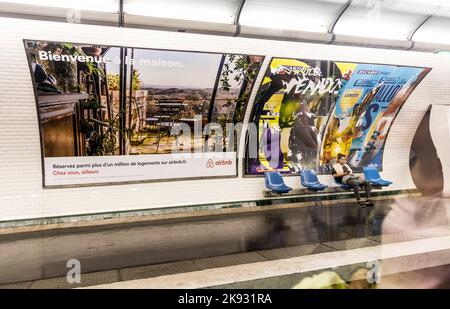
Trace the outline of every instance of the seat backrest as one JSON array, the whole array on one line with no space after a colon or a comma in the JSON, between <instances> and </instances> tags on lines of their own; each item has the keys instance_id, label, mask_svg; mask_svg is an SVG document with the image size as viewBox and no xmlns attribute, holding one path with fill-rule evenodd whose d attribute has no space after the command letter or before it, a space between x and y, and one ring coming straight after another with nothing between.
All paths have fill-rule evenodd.
<instances>
[{"instance_id":1,"label":"seat backrest","mask_svg":"<svg viewBox=\"0 0 450 309\"><path fill-rule=\"evenodd\" d=\"M266 187L267 185L272 186L277 186L284 185L284 181L280 173L275 171L273 172L265 172L265 175Z\"/></svg>"},{"instance_id":2,"label":"seat backrest","mask_svg":"<svg viewBox=\"0 0 450 309\"><path fill-rule=\"evenodd\" d=\"M381 177L376 167L374 166L366 166L368 167L363 167L364 175L366 179L371 180L376 180L381 178Z\"/></svg>"},{"instance_id":3,"label":"seat backrest","mask_svg":"<svg viewBox=\"0 0 450 309\"><path fill-rule=\"evenodd\" d=\"M319 183L319 181L315 171L311 169L305 169L300 172L302 185L303 184L310 184Z\"/></svg>"},{"instance_id":4,"label":"seat backrest","mask_svg":"<svg viewBox=\"0 0 450 309\"><path fill-rule=\"evenodd\" d=\"M332 176L335 183L335 184L339 185L343 185L343 184L338 182L336 178Z\"/></svg>"}]
</instances>

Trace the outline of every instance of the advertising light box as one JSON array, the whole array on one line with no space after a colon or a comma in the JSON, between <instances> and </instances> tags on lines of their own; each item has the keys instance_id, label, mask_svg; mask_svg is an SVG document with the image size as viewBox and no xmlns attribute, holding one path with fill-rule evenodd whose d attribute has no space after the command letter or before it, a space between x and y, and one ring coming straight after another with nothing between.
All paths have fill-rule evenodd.
<instances>
[{"instance_id":1,"label":"advertising light box","mask_svg":"<svg viewBox=\"0 0 450 309\"><path fill-rule=\"evenodd\" d=\"M247 153L245 175L263 175L264 171L277 170L286 174L294 174L305 168L313 169L322 174L331 173L331 165L339 153L348 156L348 163L354 171L360 172L364 166L375 165L381 171L383 151L387 135L395 117L409 96L431 69L427 68L388 65L336 62L331 61L273 58L267 70L262 84L259 89L252 113L251 120L257 132L257 147L247 144ZM256 155L251 155L253 148L257 148Z\"/></svg>"},{"instance_id":2,"label":"advertising light box","mask_svg":"<svg viewBox=\"0 0 450 309\"><path fill-rule=\"evenodd\" d=\"M264 57L260 56L147 49L75 43L24 40L34 87L40 128L44 178L44 187L98 184L123 182L214 177L233 177L237 176L236 139L226 129L242 121L246 110L250 93Z\"/></svg>"}]
</instances>

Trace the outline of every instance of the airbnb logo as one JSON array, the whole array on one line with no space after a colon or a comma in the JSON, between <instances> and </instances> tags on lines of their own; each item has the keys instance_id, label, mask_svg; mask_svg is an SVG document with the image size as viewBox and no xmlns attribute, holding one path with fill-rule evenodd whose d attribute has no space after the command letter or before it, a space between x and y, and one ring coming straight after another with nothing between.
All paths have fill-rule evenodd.
<instances>
[{"instance_id":1,"label":"airbnb logo","mask_svg":"<svg viewBox=\"0 0 450 309\"><path fill-rule=\"evenodd\" d=\"M219 160L215 162L215 165L232 165L232 161L230 160Z\"/></svg>"},{"instance_id":2,"label":"airbnb logo","mask_svg":"<svg viewBox=\"0 0 450 309\"><path fill-rule=\"evenodd\" d=\"M212 159L209 159L206 164L206 167L209 168L214 168L214 163Z\"/></svg>"},{"instance_id":3,"label":"airbnb logo","mask_svg":"<svg viewBox=\"0 0 450 309\"><path fill-rule=\"evenodd\" d=\"M223 166L232 165L233 163L233 161L229 160L219 160L213 161L213 159L209 159L206 164L207 169L208 168L211 168Z\"/></svg>"}]
</instances>

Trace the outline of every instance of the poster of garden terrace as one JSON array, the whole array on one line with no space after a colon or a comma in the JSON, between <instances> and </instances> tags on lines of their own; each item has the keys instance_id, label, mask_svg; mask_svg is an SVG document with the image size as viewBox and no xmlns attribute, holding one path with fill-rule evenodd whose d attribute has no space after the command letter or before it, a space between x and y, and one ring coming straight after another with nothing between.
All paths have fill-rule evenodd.
<instances>
[{"instance_id":1,"label":"poster of garden terrace","mask_svg":"<svg viewBox=\"0 0 450 309\"><path fill-rule=\"evenodd\" d=\"M225 131L229 125L242 122L247 106L250 93L264 57L255 55L243 55L174 51L46 41L24 40L34 87L39 121L44 178L43 187L83 185L107 183L212 177L232 177L237 175L236 156L237 141L234 133Z\"/></svg>"}]
</instances>

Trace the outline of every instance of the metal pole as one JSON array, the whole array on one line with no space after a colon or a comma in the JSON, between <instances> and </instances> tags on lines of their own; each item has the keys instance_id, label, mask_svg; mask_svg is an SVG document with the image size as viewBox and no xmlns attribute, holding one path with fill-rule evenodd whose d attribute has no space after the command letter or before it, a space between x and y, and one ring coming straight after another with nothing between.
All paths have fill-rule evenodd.
<instances>
[{"instance_id":1,"label":"metal pole","mask_svg":"<svg viewBox=\"0 0 450 309\"><path fill-rule=\"evenodd\" d=\"M217 73L215 82L211 97L209 109L208 114L207 121L209 124L212 120L215 103L215 100L219 86L222 71L226 56L224 53L221 58L221 59ZM205 134L205 144L208 148L208 144L209 134Z\"/></svg>"},{"instance_id":2,"label":"metal pole","mask_svg":"<svg viewBox=\"0 0 450 309\"><path fill-rule=\"evenodd\" d=\"M121 61L120 66L120 72L119 77L120 81L119 98L119 150L121 155L125 154L125 141L126 135L125 137L126 109L126 97L127 73L126 75L127 69L126 61L127 55L127 49L122 47L121 46L120 53L120 57Z\"/></svg>"},{"instance_id":3,"label":"metal pole","mask_svg":"<svg viewBox=\"0 0 450 309\"><path fill-rule=\"evenodd\" d=\"M127 81L126 74L127 70L126 63L127 53L127 49L121 46L120 51L120 69L119 78L120 82L119 93L119 154L124 156L126 149L125 131L126 123L126 84L127 86L126 79ZM119 13L118 27L123 27L124 23L123 0L119 0Z\"/></svg>"}]
</instances>

